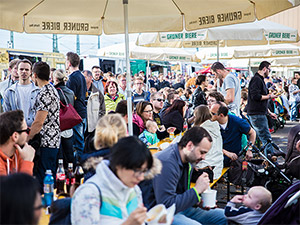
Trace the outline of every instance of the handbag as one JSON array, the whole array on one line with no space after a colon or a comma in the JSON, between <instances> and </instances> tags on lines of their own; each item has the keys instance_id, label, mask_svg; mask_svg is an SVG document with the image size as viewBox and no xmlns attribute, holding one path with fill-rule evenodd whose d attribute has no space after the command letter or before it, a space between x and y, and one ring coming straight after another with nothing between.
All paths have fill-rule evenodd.
<instances>
[{"instance_id":1,"label":"handbag","mask_svg":"<svg viewBox=\"0 0 300 225\"><path fill-rule=\"evenodd\" d=\"M73 128L73 127L77 125L83 121L79 114L77 112L72 105L68 103L63 91L59 88L56 89L60 90L64 98L66 105L61 102L63 101L60 101L60 110L59 114L60 118L60 130L62 131Z\"/></svg>"}]
</instances>

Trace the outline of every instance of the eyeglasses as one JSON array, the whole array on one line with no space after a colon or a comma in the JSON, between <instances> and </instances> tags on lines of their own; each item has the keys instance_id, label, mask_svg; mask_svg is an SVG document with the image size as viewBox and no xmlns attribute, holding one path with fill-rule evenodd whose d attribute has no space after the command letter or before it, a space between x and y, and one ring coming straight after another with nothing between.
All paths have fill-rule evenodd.
<instances>
[{"instance_id":1,"label":"eyeglasses","mask_svg":"<svg viewBox=\"0 0 300 225\"><path fill-rule=\"evenodd\" d=\"M142 170L137 169L133 169L134 173L135 178L136 177L140 177L143 173L145 177L147 175L149 174L149 170L148 169Z\"/></svg>"},{"instance_id":2,"label":"eyeglasses","mask_svg":"<svg viewBox=\"0 0 300 225\"><path fill-rule=\"evenodd\" d=\"M26 132L29 136L31 129L29 127L26 129L17 131L15 131L19 133Z\"/></svg>"},{"instance_id":3,"label":"eyeglasses","mask_svg":"<svg viewBox=\"0 0 300 225\"><path fill-rule=\"evenodd\" d=\"M272 71L271 68L267 68L268 71L269 69L269 73Z\"/></svg>"},{"instance_id":4,"label":"eyeglasses","mask_svg":"<svg viewBox=\"0 0 300 225\"><path fill-rule=\"evenodd\" d=\"M142 112L149 113L153 112L153 110L147 110L149 111L144 111Z\"/></svg>"},{"instance_id":5,"label":"eyeglasses","mask_svg":"<svg viewBox=\"0 0 300 225\"><path fill-rule=\"evenodd\" d=\"M218 113L211 112L211 114L215 116L216 115L218 115Z\"/></svg>"},{"instance_id":6,"label":"eyeglasses","mask_svg":"<svg viewBox=\"0 0 300 225\"><path fill-rule=\"evenodd\" d=\"M159 98L157 99L153 99L159 102L165 101L164 100Z\"/></svg>"}]
</instances>

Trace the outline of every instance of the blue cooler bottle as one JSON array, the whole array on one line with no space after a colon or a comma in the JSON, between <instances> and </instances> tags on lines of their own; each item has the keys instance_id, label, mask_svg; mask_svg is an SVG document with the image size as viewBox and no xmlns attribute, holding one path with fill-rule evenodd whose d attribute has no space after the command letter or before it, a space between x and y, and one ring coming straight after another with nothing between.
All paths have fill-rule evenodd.
<instances>
[{"instance_id":1,"label":"blue cooler bottle","mask_svg":"<svg viewBox=\"0 0 300 225\"><path fill-rule=\"evenodd\" d=\"M44 179L44 198L46 206L50 206L53 200L54 181L51 170L47 170L46 173L46 175Z\"/></svg>"}]
</instances>

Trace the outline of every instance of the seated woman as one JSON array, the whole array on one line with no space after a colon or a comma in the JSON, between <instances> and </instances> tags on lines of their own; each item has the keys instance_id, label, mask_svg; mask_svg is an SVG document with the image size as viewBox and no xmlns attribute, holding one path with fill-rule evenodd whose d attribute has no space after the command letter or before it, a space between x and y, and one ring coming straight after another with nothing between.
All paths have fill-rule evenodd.
<instances>
[{"instance_id":1,"label":"seated woman","mask_svg":"<svg viewBox=\"0 0 300 225\"><path fill-rule=\"evenodd\" d=\"M107 114L111 111L115 111L117 105L121 100L125 100L125 96L119 93L118 92L118 86L116 82L114 81L108 81L105 86L105 92L104 99L106 110L106 114Z\"/></svg>"},{"instance_id":2,"label":"seated woman","mask_svg":"<svg viewBox=\"0 0 300 225\"><path fill-rule=\"evenodd\" d=\"M110 152L110 148L121 138L127 136L127 126L125 121L120 114L110 114L102 117L98 122L95 131L95 136L89 140L86 144L87 145L85 154L82 155L81 162L85 171L85 180L96 173L94 168L99 162L99 157L107 157Z\"/></svg>"},{"instance_id":3,"label":"seated woman","mask_svg":"<svg viewBox=\"0 0 300 225\"><path fill-rule=\"evenodd\" d=\"M42 207L41 198L39 190L40 189L39 184L32 176L26 174L20 173L16 173L8 176L0 176L0 197L1 201L0 214L0 224L18 224L37 225L41 216L42 212Z\"/></svg>"},{"instance_id":4,"label":"seated woman","mask_svg":"<svg viewBox=\"0 0 300 225\"><path fill-rule=\"evenodd\" d=\"M136 108L136 113L133 114L133 133L135 136L139 136L145 129L145 125L148 119L149 120L153 120L153 104L147 101L141 101L137 103Z\"/></svg>"},{"instance_id":5,"label":"seated woman","mask_svg":"<svg viewBox=\"0 0 300 225\"><path fill-rule=\"evenodd\" d=\"M112 225L121 224L144 224L146 217L146 209L143 205L141 189L136 185L142 181L151 169L150 173L154 171L153 165L154 159L144 143L140 141L137 137L131 136L120 139L118 143L111 148L111 153L108 160L103 160L97 167L95 175L77 189L72 199L71 212L71 216L72 224L82 225L91 224L108 224ZM96 186L100 188L101 194Z\"/></svg>"},{"instance_id":6,"label":"seated woman","mask_svg":"<svg viewBox=\"0 0 300 225\"><path fill-rule=\"evenodd\" d=\"M208 166L211 167L216 167L212 170L214 174L213 179L216 179L220 177L222 172L223 166L223 154L222 150L223 146L222 138L220 130L219 123L216 121L212 121L210 120L212 117L208 107L204 105L199 105L201 106L196 107L194 113L195 119L194 126L200 126L206 129L211 136L213 141L212 146L210 150L206 155L204 160L200 161L196 166L198 168L203 168Z\"/></svg>"},{"instance_id":7,"label":"seated woman","mask_svg":"<svg viewBox=\"0 0 300 225\"><path fill-rule=\"evenodd\" d=\"M187 109L186 103L182 100L174 100L174 101L170 107L166 109L162 116L162 122L166 129L167 129L170 127L176 127L175 134L178 134L183 131L183 127L185 114Z\"/></svg>"}]
</instances>

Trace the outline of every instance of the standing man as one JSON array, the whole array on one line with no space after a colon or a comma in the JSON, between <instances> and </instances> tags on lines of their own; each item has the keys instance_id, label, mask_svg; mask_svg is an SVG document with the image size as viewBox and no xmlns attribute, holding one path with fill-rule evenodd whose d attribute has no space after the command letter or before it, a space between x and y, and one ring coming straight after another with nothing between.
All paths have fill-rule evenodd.
<instances>
[{"instance_id":1,"label":"standing man","mask_svg":"<svg viewBox=\"0 0 300 225\"><path fill-rule=\"evenodd\" d=\"M134 106L136 106L138 102L143 101L150 101L150 92L146 91L143 90L144 85L144 81L143 77L139 76L137 76L134 78L134 82L135 90L133 92L132 101L134 104Z\"/></svg>"},{"instance_id":2,"label":"standing man","mask_svg":"<svg viewBox=\"0 0 300 225\"><path fill-rule=\"evenodd\" d=\"M33 171L33 159L35 154L35 150L31 146L27 144L27 138L30 131L25 121L23 112L20 109L15 111L11 111L0 114L0 170L0 176L18 172L27 173L32 175Z\"/></svg>"},{"instance_id":3,"label":"standing man","mask_svg":"<svg viewBox=\"0 0 300 225\"><path fill-rule=\"evenodd\" d=\"M74 107L77 112L83 120L81 123L73 127L74 137L74 141L73 146L76 153L76 160L78 161L83 153L84 145L84 136L87 114L87 110L86 106L85 101L87 90L86 80L83 75L79 70L80 58L77 54L69 51L66 55L66 70L70 72L69 79L66 84L67 87L71 89L74 93L75 97Z\"/></svg>"},{"instance_id":4,"label":"standing man","mask_svg":"<svg viewBox=\"0 0 300 225\"><path fill-rule=\"evenodd\" d=\"M0 112L3 112L2 106L3 102L3 98L5 90L11 86L17 81L19 80L19 76L17 72L17 65L18 61L21 61L18 59L14 59L9 62L9 66L8 70L9 74L7 79L1 82L0 83Z\"/></svg>"},{"instance_id":5,"label":"standing man","mask_svg":"<svg viewBox=\"0 0 300 225\"><path fill-rule=\"evenodd\" d=\"M117 76L118 86L118 91L119 93L124 95L125 97L125 99L127 99L126 86L126 74L120 74Z\"/></svg>"},{"instance_id":6,"label":"standing man","mask_svg":"<svg viewBox=\"0 0 300 225\"><path fill-rule=\"evenodd\" d=\"M37 96L39 92L39 88L31 81L32 63L26 59L18 61L17 66L19 78L19 82L17 82L7 89L4 94L4 98L3 111L19 110L23 110L25 121L30 128L34 120L36 111L34 107L35 102Z\"/></svg>"},{"instance_id":7,"label":"standing man","mask_svg":"<svg viewBox=\"0 0 300 225\"><path fill-rule=\"evenodd\" d=\"M222 63L218 62L216 62L211 66L211 70L214 75L219 79L222 84L221 88L221 92L225 98L225 102L228 106L229 111L233 113L237 116L240 116L240 107L241 91L240 82L238 78L227 70Z\"/></svg>"},{"instance_id":8,"label":"standing man","mask_svg":"<svg viewBox=\"0 0 300 225\"><path fill-rule=\"evenodd\" d=\"M103 72L101 70L99 66L93 66L92 69L93 78L93 82L97 89L99 89L104 96L104 90L106 82L106 81L103 76Z\"/></svg>"},{"instance_id":9,"label":"standing man","mask_svg":"<svg viewBox=\"0 0 300 225\"><path fill-rule=\"evenodd\" d=\"M259 66L259 70L253 77L250 81L248 89L248 96L247 113L249 117L251 123L255 130L263 145L265 145L270 138L271 140L271 135L269 131L267 116L265 115L269 114L272 118L276 119L277 118L276 114L270 112L268 108L268 99L272 99L278 97L273 94L269 94L268 90L264 81L264 77L265 78L269 76L271 70L270 63L264 60ZM271 144L266 147L267 153L273 153L273 148Z\"/></svg>"},{"instance_id":10,"label":"standing man","mask_svg":"<svg viewBox=\"0 0 300 225\"><path fill-rule=\"evenodd\" d=\"M170 83L166 80L165 81L164 76L161 72L158 76L158 80L156 86L157 91L166 87L170 87Z\"/></svg>"},{"instance_id":11,"label":"standing man","mask_svg":"<svg viewBox=\"0 0 300 225\"><path fill-rule=\"evenodd\" d=\"M198 178L194 187L190 189L190 182L192 171L192 165L197 163L204 159L212 144L212 139L208 132L203 127L193 127L185 133L179 143L173 144L164 150L156 154L157 158L162 162L162 169L160 174L154 177L152 181L141 184L143 193L143 197L146 207L150 208L157 204L164 204L167 208L176 203L176 209L174 219L172 224L176 225L189 224L219 224L217 225L227 224L227 220L225 218L223 209L214 209L206 210L202 209L198 206L202 200L200 196L209 186L209 178L207 173L204 173Z\"/></svg>"},{"instance_id":12,"label":"standing man","mask_svg":"<svg viewBox=\"0 0 300 225\"><path fill-rule=\"evenodd\" d=\"M58 94L54 86L50 83L49 79L50 75L50 69L49 65L45 62L40 62L35 63L33 67L33 80L40 89L40 91L36 99L35 107L37 112L33 124L32 122L31 132L28 137L28 141L32 139L36 134L40 133L41 138L40 153L40 158L37 165L37 174L35 174L41 186L39 187L43 187L43 182L45 175L46 170L50 169L55 178L56 170L57 156L60 144L61 139L60 132L60 122L59 117L60 103L60 99Z\"/></svg>"}]
</instances>

